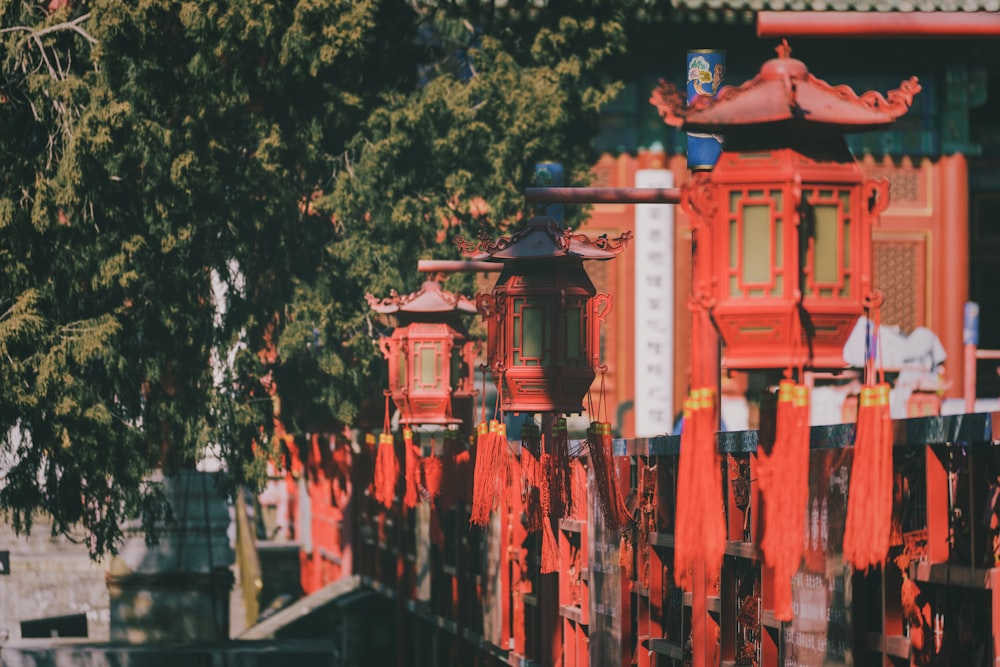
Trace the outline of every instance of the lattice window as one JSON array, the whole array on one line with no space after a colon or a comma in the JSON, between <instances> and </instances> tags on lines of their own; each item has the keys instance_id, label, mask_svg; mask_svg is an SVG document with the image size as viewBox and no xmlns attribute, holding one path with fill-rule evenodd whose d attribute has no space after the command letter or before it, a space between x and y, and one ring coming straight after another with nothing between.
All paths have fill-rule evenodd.
<instances>
[{"instance_id":1,"label":"lattice window","mask_svg":"<svg viewBox=\"0 0 1000 667\"><path fill-rule=\"evenodd\" d=\"M895 325L907 333L924 324L924 273L922 269L924 261L923 245L922 241L908 240L874 240L873 245L873 286L884 293L885 299L881 314L882 324Z\"/></svg>"},{"instance_id":2,"label":"lattice window","mask_svg":"<svg viewBox=\"0 0 1000 667\"><path fill-rule=\"evenodd\" d=\"M890 202L910 204L919 204L922 200L923 195L918 171L911 171L894 170L888 171L884 174L889 179L890 197Z\"/></svg>"}]
</instances>

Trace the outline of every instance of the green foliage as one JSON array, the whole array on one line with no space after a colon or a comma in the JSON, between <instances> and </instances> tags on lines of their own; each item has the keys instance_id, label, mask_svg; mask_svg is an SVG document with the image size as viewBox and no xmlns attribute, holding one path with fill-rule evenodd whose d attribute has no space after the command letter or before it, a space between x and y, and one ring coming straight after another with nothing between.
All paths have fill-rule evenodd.
<instances>
[{"instance_id":1,"label":"green foliage","mask_svg":"<svg viewBox=\"0 0 1000 667\"><path fill-rule=\"evenodd\" d=\"M552 2L543 10L528 2L427 3L398 0L301 0L287 4L258 1L72 0L68 3L2 0L0 9L0 248L0 383L0 437L5 454L0 503L18 530L29 530L33 511L47 510L58 533L83 524L95 556L118 548L124 520L141 516L150 535L169 515L161 490L147 481L152 468L190 465L211 449L223 456L230 485L258 483L268 440L276 404L289 431L303 433L365 423L380 411L381 368L363 295L417 287L416 259L457 257L449 239L455 234L500 233L524 216L522 192L538 160L563 161L572 184L586 182L599 109L615 91L601 70L625 41L618 2ZM275 381L280 404L268 391Z\"/></svg>"}]
</instances>

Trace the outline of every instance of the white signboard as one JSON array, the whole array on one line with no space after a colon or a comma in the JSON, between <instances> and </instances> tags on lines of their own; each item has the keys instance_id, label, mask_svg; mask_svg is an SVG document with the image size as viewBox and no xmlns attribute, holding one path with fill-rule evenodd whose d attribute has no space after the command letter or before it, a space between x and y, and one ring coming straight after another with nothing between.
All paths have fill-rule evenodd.
<instances>
[{"instance_id":1,"label":"white signboard","mask_svg":"<svg viewBox=\"0 0 1000 667\"><path fill-rule=\"evenodd\" d=\"M636 437L648 437L670 433L673 425L673 380L674 370L673 347L674 315L674 204L642 204L635 206L635 398ZM635 187L674 187L672 171L661 169L637 170L635 177Z\"/></svg>"}]
</instances>

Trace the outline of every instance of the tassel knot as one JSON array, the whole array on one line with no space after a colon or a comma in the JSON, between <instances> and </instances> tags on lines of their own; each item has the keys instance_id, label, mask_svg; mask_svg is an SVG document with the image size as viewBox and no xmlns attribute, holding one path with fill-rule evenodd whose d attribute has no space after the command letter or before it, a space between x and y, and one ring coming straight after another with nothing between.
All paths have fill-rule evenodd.
<instances>
[{"instance_id":1,"label":"tassel knot","mask_svg":"<svg viewBox=\"0 0 1000 667\"><path fill-rule=\"evenodd\" d=\"M684 402L684 422L682 430L677 488L674 579L678 586L690 587L690 569L696 561L704 561L707 571L716 573L721 565L726 539L725 516L722 499L721 463L715 440L715 391L712 387L695 388Z\"/></svg>"},{"instance_id":2,"label":"tassel knot","mask_svg":"<svg viewBox=\"0 0 1000 667\"><path fill-rule=\"evenodd\" d=\"M510 463L507 450L506 425L496 420L491 420L489 424L481 423L477 425L477 437L472 506L470 523L485 527L489 522L490 514L499 504L510 476Z\"/></svg>"},{"instance_id":3,"label":"tassel knot","mask_svg":"<svg viewBox=\"0 0 1000 667\"><path fill-rule=\"evenodd\" d=\"M381 433L379 437L379 443L376 457L375 474L375 499L387 508L391 508L395 494L395 489L399 474L399 464L396 454L394 440L391 433Z\"/></svg>"}]
</instances>

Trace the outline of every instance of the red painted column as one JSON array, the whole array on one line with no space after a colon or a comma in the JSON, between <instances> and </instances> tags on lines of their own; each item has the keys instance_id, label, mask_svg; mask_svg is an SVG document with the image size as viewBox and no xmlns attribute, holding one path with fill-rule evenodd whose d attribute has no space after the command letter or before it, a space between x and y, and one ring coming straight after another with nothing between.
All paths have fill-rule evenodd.
<instances>
[{"instance_id":1,"label":"red painted column","mask_svg":"<svg viewBox=\"0 0 1000 667\"><path fill-rule=\"evenodd\" d=\"M927 542L927 555L930 564L947 562L950 550L949 540L950 536L948 485L947 471L930 446L925 446L925 473L926 495L927 529L928 537Z\"/></svg>"},{"instance_id":2,"label":"red painted column","mask_svg":"<svg viewBox=\"0 0 1000 667\"><path fill-rule=\"evenodd\" d=\"M697 338L691 343L698 346L697 354L692 354L691 367L691 388L710 387L715 389L716 402L713 423L717 432L719 423L720 369L720 340L707 308L697 304L702 297L706 298L712 293L711 286L714 278L710 232L705 225L695 225L692 232L692 264L694 308L692 315L692 328ZM710 578L716 573L708 572L704 562L695 562L692 580L692 667L714 667L718 662L714 622L709 616L707 601ZM713 437L712 446L716 443Z\"/></svg>"},{"instance_id":3,"label":"red painted column","mask_svg":"<svg viewBox=\"0 0 1000 667\"><path fill-rule=\"evenodd\" d=\"M934 265L933 298L934 322L940 322L941 329L938 333L947 354L946 370L952 385L944 392L946 397L959 397L963 391L964 383L963 307L969 296L968 256L969 228L968 165L965 157L960 154L941 157L937 199L940 203L938 229L940 242L934 244L932 252Z\"/></svg>"}]
</instances>

